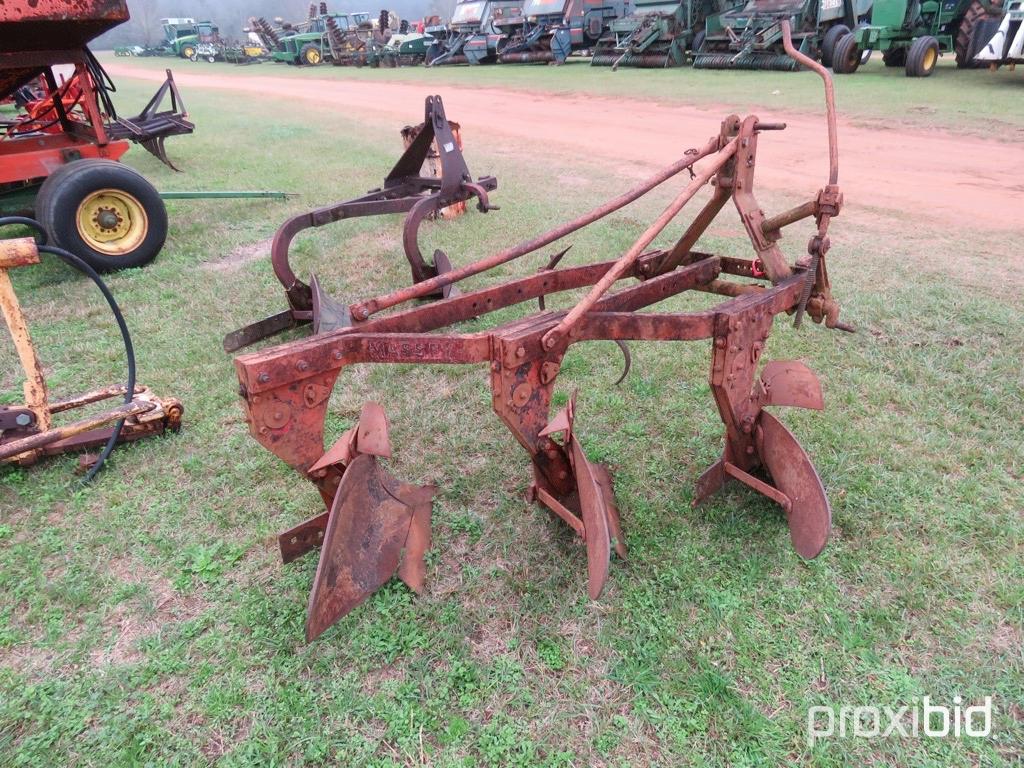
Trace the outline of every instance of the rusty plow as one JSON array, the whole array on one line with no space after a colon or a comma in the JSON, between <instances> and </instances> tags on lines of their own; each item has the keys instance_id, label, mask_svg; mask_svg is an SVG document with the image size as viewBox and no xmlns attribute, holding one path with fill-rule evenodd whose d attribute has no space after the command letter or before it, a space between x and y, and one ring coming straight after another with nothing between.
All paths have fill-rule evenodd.
<instances>
[{"instance_id":1,"label":"rusty plow","mask_svg":"<svg viewBox=\"0 0 1024 768\"><path fill-rule=\"evenodd\" d=\"M474 181L462 154L460 141L455 134L456 124L448 121L440 96L426 98L424 123L402 132L409 139L407 148L385 179L383 186L357 198L298 215L285 222L276 233L271 246L271 260L275 275L283 287L288 305L286 310L229 333L222 342L226 352L233 352L292 328L312 323L314 334L351 326L351 317L340 305L326 294L315 274L308 285L298 278L291 267L289 255L293 240L305 230L348 219L393 214L405 214L402 241L415 285L452 271L451 261L443 250L435 250L432 264L423 255L417 242L423 220L437 217L450 208L474 199L480 212L496 210L490 203L488 193L497 188L497 179L488 175ZM422 298L449 298L458 292L453 280L427 293ZM439 167L439 175L423 176L424 167Z\"/></svg>"},{"instance_id":2,"label":"rusty plow","mask_svg":"<svg viewBox=\"0 0 1024 768\"><path fill-rule=\"evenodd\" d=\"M587 456L577 436L575 395L553 416L551 407L564 357L573 345L593 341L668 343L708 341L711 347L710 386L726 432L722 456L697 482L695 500L701 502L730 482L739 481L779 504L785 512L794 550L806 559L819 555L828 540L831 514L821 479L799 442L768 408L824 408L821 386L809 367L798 361L765 361L765 351L776 316L802 314L830 329L843 329L826 270L828 225L841 209L833 98L826 87L830 153L828 183L794 209L766 217L753 192L758 144L765 134L786 127L750 116L724 118L719 133L637 186L567 223L486 257L415 279L413 286L347 304L331 300L314 284L309 303L318 307L320 334L234 359L243 404L253 438L316 485L329 511L281 535L281 550L286 561L321 545L322 551L310 603L307 637L313 639L395 574L418 593L426 586L423 553L430 544L431 487L410 486L395 479L381 465L391 453L383 410L367 404L357 425L325 452L324 423L331 391L346 368L358 364L481 365L489 378L492 408L524 450L533 474L527 496L564 522L586 545L587 594L597 600L608 582L611 553L626 558L626 545L610 472ZM458 294L445 288L553 244L675 179L675 197L625 252L611 260L565 265L559 252L545 269ZM747 259L698 250L697 243L730 202L752 249ZM784 232L806 218L814 221L808 252L790 259L780 247ZM666 300L692 296L694 291L715 296L718 303L690 308L657 307ZM536 306L540 299L571 290L582 296L566 311ZM681 226L677 219L698 192L710 189L703 206ZM518 318L487 325L489 314L515 305L525 310ZM673 245L659 249L652 243L674 226ZM474 318L472 333L452 327ZM829 87L828 72L816 69Z\"/></svg>"},{"instance_id":3,"label":"rusty plow","mask_svg":"<svg viewBox=\"0 0 1024 768\"><path fill-rule=\"evenodd\" d=\"M321 551L308 606L306 638L310 642L358 605L396 574L417 594L425 589L426 566L424 556L431 542L431 501L436 489L432 486L415 486L399 482L382 467L379 460L392 456L386 416L379 404L366 403L356 426L349 430L309 469L309 475L320 483L321 492L329 507L328 511L281 534L279 542L283 562L289 562L319 546Z\"/></svg>"}]
</instances>

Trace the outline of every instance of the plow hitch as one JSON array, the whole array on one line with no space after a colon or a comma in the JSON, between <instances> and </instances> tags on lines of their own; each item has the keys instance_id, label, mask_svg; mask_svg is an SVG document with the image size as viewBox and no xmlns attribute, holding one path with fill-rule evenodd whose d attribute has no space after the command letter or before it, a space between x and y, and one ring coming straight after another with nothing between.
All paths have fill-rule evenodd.
<instances>
[{"instance_id":1,"label":"plow hitch","mask_svg":"<svg viewBox=\"0 0 1024 768\"><path fill-rule=\"evenodd\" d=\"M108 133L113 138L128 139L138 144L174 171L180 171L170 160L165 150L165 141L172 136L190 135L195 131L195 125L188 120L188 115L170 69L166 69L166 80L140 114L129 118L115 117L108 127ZM169 96L170 102L167 109L160 109Z\"/></svg>"},{"instance_id":2,"label":"plow hitch","mask_svg":"<svg viewBox=\"0 0 1024 768\"><path fill-rule=\"evenodd\" d=\"M826 242L829 223L841 209L833 100L828 90L830 169L828 183L802 206L767 218L754 195L758 145L763 133L785 127L749 117L726 116L717 134L644 182L567 223L472 263L415 273L413 286L347 304L331 300L286 274L292 321L321 315L320 334L234 359L251 436L318 487L325 507L319 515L281 535L281 553L286 562L318 547L322 548L309 606L306 638L312 640L396 574L417 593L425 589L424 551L429 547L432 486L406 485L382 467L392 452L382 407L367 403L356 424L325 452L324 423L334 384L347 367L359 364L480 365L489 377L492 408L525 451L532 473L526 496L563 521L585 544L585 592L596 600L608 583L612 553L624 559L628 553L610 471L588 457L579 438L586 400L573 393L562 411L550 411L563 360L572 345L591 341L710 342L710 386L725 431L722 455L696 482L695 505L735 480L779 504L795 551L807 559L817 556L828 542L831 509L818 473L796 438L768 408L824 408L818 377L801 361L764 359L775 316L800 312L829 328L841 328L825 265L827 246L789 260L779 245L784 231L812 217L812 242ZM615 260L565 265L560 251L539 271L461 294L450 290L460 281L539 250L603 218L678 177L675 197ZM731 202L752 250L747 259L698 251L696 243ZM282 230L285 243L300 229L355 214L344 209L305 216ZM685 309L656 307L694 292L718 296L718 303ZM568 310L545 308L544 299L571 290L581 296ZM525 310L519 318L487 326L489 314L516 305ZM680 227L679 214L702 191L707 196L700 210ZM678 226L670 247L653 247L655 239ZM471 186L448 180L455 196L474 194ZM406 197L398 196L395 210L411 210ZM472 333L452 328L474 318ZM424 297L437 299L429 304L401 306Z\"/></svg>"},{"instance_id":3,"label":"plow hitch","mask_svg":"<svg viewBox=\"0 0 1024 768\"><path fill-rule=\"evenodd\" d=\"M288 309L228 334L222 343L226 352L233 352L294 327L312 323L315 334L351 325L351 316L322 290L315 274L308 285L297 278L289 263L289 251L294 238L307 229L347 219L388 214L406 214L403 230L403 244L414 282L418 284L450 271L452 263L441 249L433 254L433 264L427 262L418 246L418 232L423 221L437 216L450 206L476 198L478 210L485 213L496 208L490 204L488 193L497 188L497 180L489 175L473 180L461 151L460 144L447 118L440 96L426 98L424 124L404 132L413 139L385 179L383 187L361 197L295 216L279 228L272 242L271 259L275 275L285 290ZM424 294L424 298L448 298L453 294L454 282ZM438 160L441 171L439 178L423 176L422 171L428 161Z\"/></svg>"}]
</instances>

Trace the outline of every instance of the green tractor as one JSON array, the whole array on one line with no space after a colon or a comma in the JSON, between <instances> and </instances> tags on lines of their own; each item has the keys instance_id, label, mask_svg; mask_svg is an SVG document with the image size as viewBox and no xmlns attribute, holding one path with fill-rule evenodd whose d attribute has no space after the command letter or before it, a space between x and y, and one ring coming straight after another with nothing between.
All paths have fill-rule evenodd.
<instances>
[{"instance_id":1,"label":"green tractor","mask_svg":"<svg viewBox=\"0 0 1024 768\"><path fill-rule=\"evenodd\" d=\"M189 59L197 54L199 42L199 35L196 21L191 18L166 18L160 19L165 37L163 49L167 54Z\"/></svg>"},{"instance_id":2,"label":"green tractor","mask_svg":"<svg viewBox=\"0 0 1024 768\"><path fill-rule=\"evenodd\" d=\"M309 17L306 22L294 25L284 24L278 33L275 47L271 51L272 60L300 66L315 66L325 62L348 57L350 38L359 30L372 30L370 14L365 12L345 14L327 13L326 3L320 2L319 9L311 4Z\"/></svg>"},{"instance_id":3,"label":"green tractor","mask_svg":"<svg viewBox=\"0 0 1024 768\"><path fill-rule=\"evenodd\" d=\"M790 20L794 47L812 59L819 59L827 66L831 66L834 46L837 41L871 16L872 0L749 0L745 4L708 18L704 35L694 57L694 67L710 69L757 69L791 71L799 68L799 64L785 53L780 24L782 20Z\"/></svg>"},{"instance_id":4,"label":"green tractor","mask_svg":"<svg viewBox=\"0 0 1024 768\"><path fill-rule=\"evenodd\" d=\"M886 67L903 67L908 77L926 77L932 74L940 56L953 51L958 68L970 68L978 65L973 59L986 42L977 34L979 25L1001 15L1001 8L988 0L874 0L870 23L858 26L834 43L832 70L838 74L852 74L858 70L864 50L880 50Z\"/></svg>"},{"instance_id":5,"label":"green tractor","mask_svg":"<svg viewBox=\"0 0 1024 768\"><path fill-rule=\"evenodd\" d=\"M686 63L688 51L698 49L704 37L706 19L726 9L725 0L635 0L633 11L627 16L611 21L609 32L597 42L591 62L592 66L660 68L681 66Z\"/></svg>"}]
</instances>

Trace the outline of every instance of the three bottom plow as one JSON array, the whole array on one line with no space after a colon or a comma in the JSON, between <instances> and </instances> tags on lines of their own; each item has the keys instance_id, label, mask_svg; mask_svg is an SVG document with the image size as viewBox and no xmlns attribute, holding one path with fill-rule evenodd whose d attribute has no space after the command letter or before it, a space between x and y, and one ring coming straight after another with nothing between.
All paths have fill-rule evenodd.
<instances>
[{"instance_id":1,"label":"three bottom plow","mask_svg":"<svg viewBox=\"0 0 1024 768\"><path fill-rule=\"evenodd\" d=\"M828 72L792 49L787 24L784 31L791 55L825 79L830 149L830 180L807 203L767 218L754 197L754 175L761 134L785 128L753 117L726 117L718 134L642 184L573 221L479 261L440 271L396 292L349 304L334 329L234 360L252 437L316 485L327 510L280 536L281 555L287 562L319 547L321 552L309 607L306 636L311 641L396 574L418 593L424 589L433 487L403 484L383 468L391 449L383 408L368 402L357 424L325 452L324 422L333 386L346 367L359 363L482 365L488 370L494 410L526 452L534 474L528 495L561 519L586 543L588 593L596 600L608 579L611 552L625 559L626 546L610 473L587 457L579 441L575 394L564 410L552 416L550 406L564 356L572 345L596 340L677 342L707 340L711 345L710 387L725 428L723 456L697 480L696 504L736 480L778 503L785 513L793 546L805 559L817 556L828 542L831 508L816 470L794 435L765 407L823 408L822 390L814 373L801 362L762 360L777 315L808 316L830 328L842 328L826 270L829 222L841 209L833 96ZM687 170L691 177L669 205L618 260L551 269L459 295L444 288L540 249L614 212ZM694 251L700 237L731 201L754 250L750 259ZM586 295L568 311L533 311L517 320L472 333L453 332L451 326L515 305L529 305L555 293L584 290ZM699 190L710 184L714 192L671 248L650 247ZM781 230L807 218L815 222L806 253L791 263L780 249ZM694 290L723 298L712 308L690 311L657 311L656 304ZM445 295L445 299L400 309L407 301Z\"/></svg>"}]
</instances>

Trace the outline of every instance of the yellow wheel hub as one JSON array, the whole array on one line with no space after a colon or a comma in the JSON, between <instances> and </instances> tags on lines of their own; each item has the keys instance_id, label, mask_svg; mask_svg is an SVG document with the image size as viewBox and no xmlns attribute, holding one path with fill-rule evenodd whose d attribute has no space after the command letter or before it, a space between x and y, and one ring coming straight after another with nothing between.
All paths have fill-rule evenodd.
<instances>
[{"instance_id":1,"label":"yellow wheel hub","mask_svg":"<svg viewBox=\"0 0 1024 768\"><path fill-rule=\"evenodd\" d=\"M934 48L929 48L925 53L923 59L923 66L925 71L929 71L935 66L937 59L937 53Z\"/></svg>"},{"instance_id":2,"label":"yellow wheel hub","mask_svg":"<svg viewBox=\"0 0 1024 768\"><path fill-rule=\"evenodd\" d=\"M85 243L95 251L108 256L123 256L132 253L144 242L149 230L148 218L142 205L134 196L122 190L104 189L92 193L82 201L77 210L76 219L78 233Z\"/></svg>"},{"instance_id":3,"label":"yellow wheel hub","mask_svg":"<svg viewBox=\"0 0 1024 768\"><path fill-rule=\"evenodd\" d=\"M306 58L308 63L312 65L319 64L321 60L321 56L320 52L314 49L310 49L312 50L307 51Z\"/></svg>"}]
</instances>

